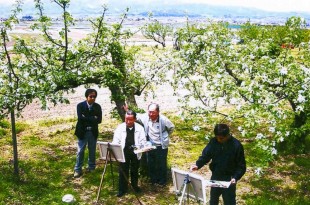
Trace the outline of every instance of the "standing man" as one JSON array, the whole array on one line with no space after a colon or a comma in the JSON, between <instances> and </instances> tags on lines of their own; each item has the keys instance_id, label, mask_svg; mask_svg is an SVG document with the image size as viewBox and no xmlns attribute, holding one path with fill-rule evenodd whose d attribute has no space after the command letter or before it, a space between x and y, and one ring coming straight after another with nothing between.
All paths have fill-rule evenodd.
<instances>
[{"instance_id":1,"label":"standing man","mask_svg":"<svg viewBox=\"0 0 310 205\"><path fill-rule=\"evenodd\" d=\"M142 190L138 186L138 175L139 165L142 153L134 154L134 148L137 147L139 148L146 144L146 138L145 133L143 128L139 123L135 123L136 119L136 113L128 109L125 116L125 122L119 125L115 130L113 139L112 143L121 145L123 149L125 158L125 162L119 164L119 191L117 195L119 197L123 196L127 192L128 188L128 183L127 181L129 177L129 171L130 169L131 184L135 192L139 192Z\"/></svg>"},{"instance_id":2,"label":"standing man","mask_svg":"<svg viewBox=\"0 0 310 205\"><path fill-rule=\"evenodd\" d=\"M94 170L96 166L96 146L98 134L98 126L102 121L102 110L100 105L95 102L97 95L97 91L94 89L87 89L85 93L86 100L82 102L77 105L77 115L78 119L75 131L75 135L77 136L78 140L78 147L76 163L74 169L74 177L76 178L82 176L82 169L84 158L84 154L87 144L88 146L89 155L88 160L88 166L87 170L90 172Z\"/></svg>"},{"instance_id":3,"label":"standing man","mask_svg":"<svg viewBox=\"0 0 310 205\"><path fill-rule=\"evenodd\" d=\"M209 166L212 173L211 180L230 181L231 185L227 188L211 187L210 196L210 205L219 205L219 198L221 194L225 205L236 205L236 184L239 179L245 174L246 168L246 164L244 154L244 150L242 145L239 140L230 135L229 127L225 124L217 124L214 129L215 137L211 139L207 146L203 150L202 154L196 162L196 165L191 165L191 170L194 171L199 169L212 160Z\"/></svg>"},{"instance_id":4,"label":"standing man","mask_svg":"<svg viewBox=\"0 0 310 205\"><path fill-rule=\"evenodd\" d=\"M148 107L148 113L140 114L137 115L137 122L143 124L147 139L149 141L157 148L146 153L147 154L148 172L149 170L150 179L152 184L157 184L165 186L167 182L167 161L169 141L169 137L173 131L175 127L173 123L165 116L160 114L159 105L155 103L151 103ZM125 110L128 109L125 105Z\"/></svg>"}]
</instances>

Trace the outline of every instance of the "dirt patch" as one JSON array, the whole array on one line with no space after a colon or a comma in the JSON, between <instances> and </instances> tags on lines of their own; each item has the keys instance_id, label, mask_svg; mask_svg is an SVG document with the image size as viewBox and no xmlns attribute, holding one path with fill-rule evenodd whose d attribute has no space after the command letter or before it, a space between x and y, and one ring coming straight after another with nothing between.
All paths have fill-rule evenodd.
<instances>
[{"instance_id":1,"label":"dirt patch","mask_svg":"<svg viewBox=\"0 0 310 205\"><path fill-rule=\"evenodd\" d=\"M84 93L85 95L85 90L84 86L81 86L75 89L74 88L74 93L70 93L66 96L69 100L71 104L59 104L55 106L51 105L49 107L47 110L41 110L41 103L37 100L25 107L25 108L22 112L22 117L19 118L19 120L37 120L48 119L63 118L76 117L76 105L80 102L85 100ZM159 86L155 93L157 97L141 95L136 97L137 102L139 107L146 110L149 103L154 102L159 103L162 112L173 112L178 110L178 106L179 104L176 96L173 95L173 88L169 85L162 85L164 86ZM110 91L106 88L99 88L96 86L94 86L98 93L98 98L97 96L96 102L100 104L103 110L103 116L109 116L111 111L116 107L110 100L111 95Z\"/></svg>"}]
</instances>

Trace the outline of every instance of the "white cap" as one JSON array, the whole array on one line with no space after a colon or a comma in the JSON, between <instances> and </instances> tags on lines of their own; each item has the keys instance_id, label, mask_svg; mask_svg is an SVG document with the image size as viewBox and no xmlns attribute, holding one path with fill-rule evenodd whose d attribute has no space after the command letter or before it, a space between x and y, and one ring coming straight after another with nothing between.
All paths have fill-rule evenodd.
<instances>
[{"instance_id":1,"label":"white cap","mask_svg":"<svg viewBox=\"0 0 310 205\"><path fill-rule=\"evenodd\" d=\"M70 203L74 202L75 200L74 196L71 194L67 194L63 196L62 199L63 202Z\"/></svg>"}]
</instances>

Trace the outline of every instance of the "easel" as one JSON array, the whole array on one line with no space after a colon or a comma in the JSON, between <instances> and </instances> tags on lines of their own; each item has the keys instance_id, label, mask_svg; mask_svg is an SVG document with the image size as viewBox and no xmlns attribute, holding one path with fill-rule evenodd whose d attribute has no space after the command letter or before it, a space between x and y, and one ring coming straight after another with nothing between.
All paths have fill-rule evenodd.
<instances>
[{"instance_id":1,"label":"easel","mask_svg":"<svg viewBox=\"0 0 310 205\"><path fill-rule=\"evenodd\" d=\"M110 163L111 172L113 181L113 189L114 187L114 180L112 164L112 159L116 161L119 165L120 162L116 156L112 148L112 145L109 143L104 143L98 142L99 146L101 144L107 144L106 150L105 161L104 170L102 174L100 184L98 190L96 202L96 204L98 203L100 195L103 182L104 176L106 172L107 164ZM143 205L136 194L136 193L123 170L120 168L121 171L123 175L127 182L134 191L134 194L138 201L140 205ZM123 152L121 148L123 158L124 158ZM102 153L100 148L100 150L100 156ZM126 161L125 160L125 159L122 160Z\"/></svg>"},{"instance_id":2,"label":"easel","mask_svg":"<svg viewBox=\"0 0 310 205\"><path fill-rule=\"evenodd\" d=\"M179 205L181 205L184 199L184 203L185 205L185 201L186 201L184 197L185 195L185 191L187 194L187 202L189 205L189 194L190 186L194 192L195 198L200 205L200 201L194 187L191 182L189 178L189 175L187 174L184 179L183 185L181 186L180 190L182 190L182 194L181 196Z\"/></svg>"}]
</instances>

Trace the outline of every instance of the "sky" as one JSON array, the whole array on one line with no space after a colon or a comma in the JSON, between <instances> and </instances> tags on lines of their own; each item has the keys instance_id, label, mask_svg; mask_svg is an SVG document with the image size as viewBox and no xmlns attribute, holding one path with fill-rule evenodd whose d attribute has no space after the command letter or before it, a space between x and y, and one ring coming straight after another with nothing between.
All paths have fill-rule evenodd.
<instances>
[{"instance_id":1,"label":"sky","mask_svg":"<svg viewBox=\"0 0 310 205\"><path fill-rule=\"evenodd\" d=\"M122 5L128 4L128 6L132 5L136 3L141 4L150 4L155 3L170 4L168 5L174 4L176 5L182 3L203 3L215 5L232 6L239 6L255 8L264 10L269 11L280 11L278 12L287 11L295 11L299 12L302 11L310 13L310 0L122 0ZM108 3L116 0L71 0L71 4L87 5L92 6L102 5L104 3ZM8 1L9 0L0 0L0 5L6 5L11 4L15 1L12 0ZM33 2L33 0L24 0L26 3ZM50 2L50 0L45 0L46 3Z\"/></svg>"}]
</instances>

